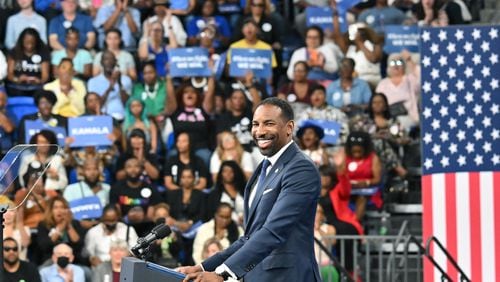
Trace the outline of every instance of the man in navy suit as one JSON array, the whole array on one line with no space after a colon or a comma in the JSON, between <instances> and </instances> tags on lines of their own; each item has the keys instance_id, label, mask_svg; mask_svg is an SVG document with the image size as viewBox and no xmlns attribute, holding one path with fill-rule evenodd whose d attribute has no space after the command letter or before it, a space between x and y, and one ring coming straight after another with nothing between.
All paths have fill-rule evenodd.
<instances>
[{"instance_id":1,"label":"man in navy suit","mask_svg":"<svg viewBox=\"0 0 500 282\"><path fill-rule=\"evenodd\" d=\"M255 110L252 123L252 135L261 152L265 157L249 181L245 190L245 234L227 249L215 255L196 266L179 268L179 271L188 274L185 281L225 281L230 278L253 282L282 281L291 281L308 282L321 281L314 253L313 226L320 186L320 176L313 162L301 152L292 139L294 126L293 111L288 102L275 98L269 98L262 101Z\"/></svg>"}]
</instances>

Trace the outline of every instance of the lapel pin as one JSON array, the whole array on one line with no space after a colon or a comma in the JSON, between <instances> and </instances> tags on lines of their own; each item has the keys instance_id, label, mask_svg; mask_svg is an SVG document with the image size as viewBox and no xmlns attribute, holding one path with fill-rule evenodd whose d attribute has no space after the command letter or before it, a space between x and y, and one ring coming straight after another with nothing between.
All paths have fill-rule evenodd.
<instances>
[{"instance_id":1,"label":"lapel pin","mask_svg":"<svg viewBox=\"0 0 500 282\"><path fill-rule=\"evenodd\" d=\"M275 172L276 174L279 170L279 168L276 168Z\"/></svg>"}]
</instances>

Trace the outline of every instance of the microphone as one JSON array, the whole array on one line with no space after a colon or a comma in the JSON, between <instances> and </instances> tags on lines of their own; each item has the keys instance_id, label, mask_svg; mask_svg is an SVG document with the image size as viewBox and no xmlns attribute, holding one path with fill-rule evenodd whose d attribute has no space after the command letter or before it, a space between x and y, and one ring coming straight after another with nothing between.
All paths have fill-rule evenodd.
<instances>
[{"instance_id":1,"label":"microphone","mask_svg":"<svg viewBox=\"0 0 500 282\"><path fill-rule=\"evenodd\" d=\"M154 227L149 234L144 237L140 238L137 240L137 244L132 248L132 252L135 253L139 250L147 247L156 240L165 238L167 236L171 233L171 231L170 227L164 224L161 224Z\"/></svg>"}]
</instances>

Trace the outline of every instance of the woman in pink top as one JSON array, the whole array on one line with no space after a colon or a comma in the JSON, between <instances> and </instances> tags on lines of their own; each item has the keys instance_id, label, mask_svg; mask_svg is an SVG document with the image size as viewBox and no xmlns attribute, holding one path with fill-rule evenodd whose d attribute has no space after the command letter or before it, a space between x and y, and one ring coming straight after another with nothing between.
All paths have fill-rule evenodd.
<instances>
[{"instance_id":1,"label":"woman in pink top","mask_svg":"<svg viewBox=\"0 0 500 282\"><path fill-rule=\"evenodd\" d=\"M416 64L412 61L410 52L404 51L402 53L389 56L388 61L388 77L380 81L376 89L376 93L384 93L388 100L390 106L398 103L402 103L407 112L407 116L403 116L398 118L403 125L407 128L412 126L418 124L419 120L418 106L418 102L420 94L420 84L419 69Z\"/></svg>"}]
</instances>

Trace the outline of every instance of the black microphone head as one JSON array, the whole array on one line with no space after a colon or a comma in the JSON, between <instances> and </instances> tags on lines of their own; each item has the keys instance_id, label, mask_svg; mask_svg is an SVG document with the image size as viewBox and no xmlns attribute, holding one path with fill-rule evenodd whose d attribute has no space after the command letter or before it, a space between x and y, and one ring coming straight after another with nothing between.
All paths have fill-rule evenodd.
<instances>
[{"instance_id":1,"label":"black microphone head","mask_svg":"<svg viewBox=\"0 0 500 282\"><path fill-rule=\"evenodd\" d=\"M157 225L165 224L166 220L164 217L161 217L159 218L155 221L156 226Z\"/></svg>"},{"instance_id":2,"label":"black microphone head","mask_svg":"<svg viewBox=\"0 0 500 282\"><path fill-rule=\"evenodd\" d=\"M156 239L162 239L169 235L171 232L171 231L170 227L164 224L162 225L158 225L157 228L156 226L152 232L153 233L156 235Z\"/></svg>"}]
</instances>

